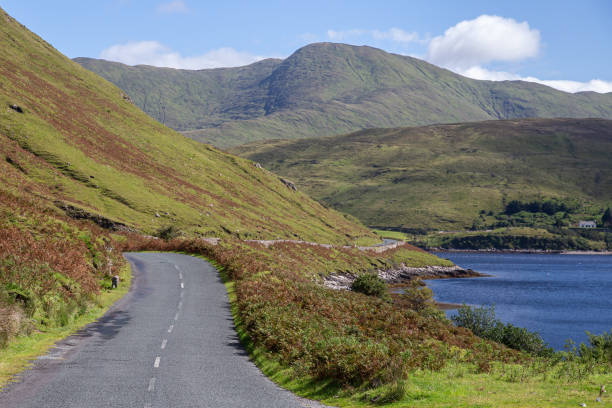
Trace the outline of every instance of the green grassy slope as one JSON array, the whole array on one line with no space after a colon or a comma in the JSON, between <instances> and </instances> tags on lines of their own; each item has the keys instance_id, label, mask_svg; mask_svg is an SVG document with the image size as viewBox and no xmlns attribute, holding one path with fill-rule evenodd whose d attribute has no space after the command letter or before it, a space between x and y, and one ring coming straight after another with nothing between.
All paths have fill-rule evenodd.
<instances>
[{"instance_id":1,"label":"green grassy slope","mask_svg":"<svg viewBox=\"0 0 612 408\"><path fill-rule=\"evenodd\" d=\"M372 236L369 231L338 213L326 209L302 193L289 189L273 174L256 167L250 162L191 140L153 120L130 102L120 89L65 57L2 11L0 13L0 137L4 152L0 167L15 169L34 186L30 193L20 189L22 195L32 196L48 205L71 205L148 233L172 224L192 235L219 236L234 235L243 238L297 238L325 242L352 242L356 237ZM9 105L19 105L21 113Z\"/></svg>"},{"instance_id":2,"label":"green grassy slope","mask_svg":"<svg viewBox=\"0 0 612 408\"><path fill-rule=\"evenodd\" d=\"M350 132L365 128L410 126L483 120L537 117L599 117L612 119L612 94L583 93L575 94L564 93L542 85L518 81L497 82L472 80L414 58L389 53L370 47L318 42L301 48L285 60L266 60L246 67L193 71L138 66L134 67L93 59L76 59L85 67L103 76L124 89L145 112L197 140L225 147L263 139L315 137Z\"/></svg>"},{"instance_id":3,"label":"green grassy slope","mask_svg":"<svg viewBox=\"0 0 612 408\"><path fill-rule=\"evenodd\" d=\"M341 136L290 141L283 140L255 143L234 148L234 152L261 163L268 169L291 178L302 188L324 203L358 217L368 225L454 230L469 227L482 210L497 212L503 211L503 203L515 199L561 198L603 206L612 201L612 121L597 119L535 119L526 120L500 121L394 129L372 129Z\"/></svg>"}]
</instances>

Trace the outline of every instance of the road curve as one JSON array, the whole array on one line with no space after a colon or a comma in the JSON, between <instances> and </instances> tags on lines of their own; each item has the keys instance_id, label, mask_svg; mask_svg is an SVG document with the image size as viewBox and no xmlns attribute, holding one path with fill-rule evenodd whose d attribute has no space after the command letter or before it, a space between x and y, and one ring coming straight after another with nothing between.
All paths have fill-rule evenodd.
<instances>
[{"instance_id":1,"label":"road curve","mask_svg":"<svg viewBox=\"0 0 612 408\"><path fill-rule=\"evenodd\" d=\"M216 270L202 259L173 253L131 253L126 255L133 268L133 283L129 293L109 310L103 318L59 343L46 355L38 359L33 366L0 393L0 407L59 407L217 407L283 407L323 407L317 403L299 398L268 380L248 358L235 332L226 290Z\"/></svg>"}]
</instances>

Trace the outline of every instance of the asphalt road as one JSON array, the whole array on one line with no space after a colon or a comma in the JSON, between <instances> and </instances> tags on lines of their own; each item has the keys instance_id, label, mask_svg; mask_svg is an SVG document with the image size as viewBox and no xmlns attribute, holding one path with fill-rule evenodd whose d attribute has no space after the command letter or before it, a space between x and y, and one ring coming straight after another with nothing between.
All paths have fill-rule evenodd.
<instances>
[{"instance_id":1,"label":"asphalt road","mask_svg":"<svg viewBox=\"0 0 612 408\"><path fill-rule=\"evenodd\" d=\"M8 385L0 395L0 407L63 407L217 407L283 407L322 407L317 403L299 398L273 384L249 360L236 334L225 288L213 266L201 259L179 254L145 253L130 253L125 255L132 265L134 278L131 291L102 318L75 335L60 342L46 355L38 359L32 368L23 373L16 383Z\"/></svg>"}]
</instances>

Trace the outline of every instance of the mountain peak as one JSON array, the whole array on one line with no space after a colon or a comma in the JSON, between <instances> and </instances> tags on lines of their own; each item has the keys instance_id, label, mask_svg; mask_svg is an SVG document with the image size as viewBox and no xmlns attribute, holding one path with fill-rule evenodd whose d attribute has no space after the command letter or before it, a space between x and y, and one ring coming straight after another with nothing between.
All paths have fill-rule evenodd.
<instances>
[{"instance_id":1,"label":"mountain peak","mask_svg":"<svg viewBox=\"0 0 612 408\"><path fill-rule=\"evenodd\" d=\"M121 86L136 103L152 116L177 129L187 131L190 137L224 147L260 139L296 138L346 133L365 128L410 126L485 120L537 117L593 117L612 118L612 94L569 94L538 84L521 81L492 82L470 79L415 58L389 53L373 47L329 42L307 44L284 59L258 63L245 67L198 71L198 77L189 72L169 75L161 69L149 69L146 73L130 70L119 71L91 61L85 66ZM160 110L160 101L167 109Z\"/></svg>"}]
</instances>

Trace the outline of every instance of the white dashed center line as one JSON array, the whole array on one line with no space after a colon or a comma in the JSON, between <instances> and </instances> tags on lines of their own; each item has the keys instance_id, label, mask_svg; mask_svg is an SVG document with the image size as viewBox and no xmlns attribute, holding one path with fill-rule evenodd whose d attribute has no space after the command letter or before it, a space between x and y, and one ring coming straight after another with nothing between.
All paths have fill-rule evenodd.
<instances>
[{"instance_id":1,"label":"white dashed center line","mask_svg":"<svg viewBox=\"0 0 612 408\"><path fill-rule=\"evenodd\" d=\"M150 392L154 391L155 387L156 378L154 377L150 379L148 387L148 391Z\"/></svg>"},{"instance_id":2,"label":"white dashed center line","mask_svg":"<svg viewBox=\"0 0 612 408\"><path fill-rule=\"evenodd\" d=\"M178 304L177 311L174 317L174 321L178 320L181 308L182 310L184 293L181 289L180 294L180 300ZM185 286L183 280L183 275L178 265L174 264L174 268L178 271L179 274L180 286L182 290ZM153 392L155 389L156 378L152 377L149 381L148 388L148 392ZM161 359L161 356L156 356L154 363L154 368L159 368ZM162 339L161 348L163 350L167 347L168 339ZM168 333L172 333L175 325L170 325L167 331ZM150 408L152 404L145 404L145 408Z\"/></svg>"}]
</instances>

